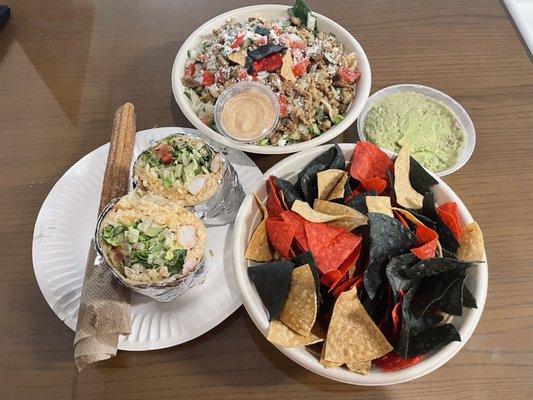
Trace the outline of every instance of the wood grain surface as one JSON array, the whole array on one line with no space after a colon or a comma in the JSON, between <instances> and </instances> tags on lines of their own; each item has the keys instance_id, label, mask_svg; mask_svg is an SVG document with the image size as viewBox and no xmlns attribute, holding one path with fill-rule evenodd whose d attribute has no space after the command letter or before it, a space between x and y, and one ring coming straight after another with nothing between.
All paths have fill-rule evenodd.
<instances>
[{"instance_id":1,"label":"wood grain surface","mask_svg":"<svg viewBox=\"0 0 533 400\"><path fill-rule=\"evenodd\" d=\"M476 126L477 143L474 155L465 168L445 179L465 202L485 233L490 273L489 292L484 314L472 338L460 353L439 370L413 382L390 387L368 388L339 384L312 374L287 359L261 336L242 307L213 331L185 345L165 350L140 353L122 352L115 358L78 375L72 363L73 333L55 316L40 293L32 272L31 247L33 226L42 201L59 177L82 156L108 141L114 110L128 100L136 105L139 130L157 126L190 126L171 97L170 68L179 46L197 26L219 13L254 2L233 0L73 1L4 1L12 7L13 18L0 33L0 230L2 280L0 294L0 399L173 399L177 398L242 399L290 398L295 399L533 399L533 268L532 264L533 212L533 65L499 1L426 0L414 1L387 0L327 1L310 0L314 9L338 21L357 37L367 52L372 67L373 91L395 83L416 82L441 89L466 106ZM264 171L283 156L253 156ZM356 133L353 126L342 139L353 142Z\"/></svg>"}]
</instances>

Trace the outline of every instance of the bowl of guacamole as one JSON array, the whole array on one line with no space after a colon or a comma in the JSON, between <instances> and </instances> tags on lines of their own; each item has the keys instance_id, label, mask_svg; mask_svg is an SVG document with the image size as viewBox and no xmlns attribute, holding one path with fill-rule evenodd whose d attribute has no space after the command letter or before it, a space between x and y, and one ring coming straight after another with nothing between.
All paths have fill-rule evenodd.
<instances>
[{"instance_id":1,"label":"bowl of guacamole","mask_svg":"<svg viewBox=\"0 0 533 400\"><path fill-rule=\"evenodd\" d=\"M385 149L398 153L402 147L407 144L411 150L413 157L426 168L439 176L444 176L456 171L466 163L472 154L475 146L475 132L473 124L467 112L462 106L449 96L435 89L421 85L409 84L404 84L387 87L377 92L370 97L358 121L358 132L361 140L369 141Z\"/></svg>"}]
</instances>

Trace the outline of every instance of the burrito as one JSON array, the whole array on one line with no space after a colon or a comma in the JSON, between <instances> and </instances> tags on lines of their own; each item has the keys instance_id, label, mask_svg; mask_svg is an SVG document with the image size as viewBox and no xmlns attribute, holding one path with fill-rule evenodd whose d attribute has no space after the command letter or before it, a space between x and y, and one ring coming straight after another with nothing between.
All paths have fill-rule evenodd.
<instances>
[{"instance_id":1,"label":"burrito","mask_svg":"<svg viewBox=\"0 0 533 400\"><path fill-rule=\"evenodd\" d=\"M121 198L107 207L99 218L96 234L97 249L122 283L136 291L157 298L159 292L142 290L148 288L166 288L176 286L187 277L194 273L203 263L206 246L206 227L194 214L187 210L179 203L172 202L160 196L149 194L142 196L136 191ZM176 297L167 293L164 301ZM191 286L189 281L186 286Z\"/></svg>"},{"instance_id":2,"label":"burrito","mask_svg":"<svg viewBox=\"0 0 533 400\"><path fill-rule=\"evenodd\" d=\"M180 201L186 206L195 205L205 202L213 196L218 190L222 180L224 159L210 145L200 138L189 135L173 134L161 140L140 154L134 166L133 177L137 188L145 192L159 195L173 201Z\"/></svg>"}]
</instances>

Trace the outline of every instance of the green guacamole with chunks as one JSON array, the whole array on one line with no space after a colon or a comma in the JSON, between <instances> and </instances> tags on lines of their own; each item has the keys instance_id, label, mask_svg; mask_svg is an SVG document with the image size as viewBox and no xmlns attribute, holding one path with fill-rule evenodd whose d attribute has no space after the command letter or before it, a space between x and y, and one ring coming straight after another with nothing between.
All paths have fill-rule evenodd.
<instances>
[{"instance_id":1,"label":"green guacamole with chunks","mask_svg":"<svg viewBox=\"0 0 533 400\"><path fill-rule=\"evenodd\" d=\"M465 135L463 129L451 110L445 105L422 94L405 92L393 94L374 104L367 114L364 129L367 140L379 146L398 153L403 145L408 144L412 156L420 163L433 172L443 171L456 163L462 151L465 140Z\"/></svg>"}]
</instances>

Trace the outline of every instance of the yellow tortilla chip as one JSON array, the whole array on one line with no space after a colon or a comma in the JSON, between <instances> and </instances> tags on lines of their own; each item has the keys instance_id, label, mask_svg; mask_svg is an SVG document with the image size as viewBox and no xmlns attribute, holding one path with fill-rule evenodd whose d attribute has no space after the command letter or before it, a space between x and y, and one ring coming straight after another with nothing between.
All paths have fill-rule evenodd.
<instances>
[{"instance_id":1,"label":"yellow tortilla chip","mask_svg":"<svg viewBox=\"0 0 533 400\"><path fill-rule=\"evenodd\" d=\"M353 366L360 363L367 362L380 357L391 351L392 347L372 320L357 297L357 290L354 288L350 290L342 293L336 300L327 334L324 355L324 360L346 363Z\"/></svg>"},{"instance_id":2,"label":"yellow tortilla chip","mask_svg":"<svg viewBox=\"0 0 533 400\"><path fill-rule=\"evenodd\" d=\"M322 348L321 354L319 362L326 368L335 368L339 367L344 363L342 362L334 361L330 361L325 359L324 356L326 349L326 342L324 342Z\"/></svg>"},{"instance_id":3,"label":"yellow tortilla chip","mask_svg":"<svg viewBox=\"0 0 533 400\"><path fill-rule=\"evenodd\" d=\"M270 247L267 234L266 225L266 219L264 219L258 226L254 232L248 244L245 254L245 258L249 260L260 262L264 262L269 261L273 259L273 254Z\"/></svg>"},{"instance_id":4,"label":"yellow tortilla chip","mask_svg":"<svg viewBox=\"0 0 533 400\"><path fill-rule=\"evenodd\" d=\"M394 218L394 214L393 214L391 206L390 197L386 196L367 196L365 199L368 212L381 213L389 216Z\"/></svg>"},{"instance_id":5,"label":"yellow tortilla chip","mask_svg":"<svg viewBox=\"0 0 533 400\"><path fill-rule=\"evenodd\" d=\"M392 207L392 210L394 210L400 213L406 218L413 223L417 225L419 225L427 226L423 223L416 217L410 212L407 210L396 207Z\"/></svg>"},{"instance_id":6,"label":"yellow tortilla chip","mask_svg":"<svg viewBox=\"0 0 533 400\"><path fill-rule=\"evenodd\" d=\"M317 296L314 278L311 268L308 264L295 268L293 271L288 293L279 318L284 324L302 336L308 336L316 320L317 310Z\"/></svg>"},{"instance_id":7,"label":"yellow tortilla chip","mask_svg":"<svg viewBox=\"0 0 533 400\"><path fill-rule=\"evenodd\" d=\"M260 210L262 214L263 219L266 219L268 216L268 211L266 207L263 203L259 198L257 194L257 193L254 192L253 195L257 205Z\"/></svg>"},{"instance_id":8,"label":"yellow tortilla chip","mask_svg":"<svg viewBox=\"0 0 533 400\"><path fill-rule=\"evenodd\" d=\"M465 226L462 232L460 240L460 246L457 253L458 259L466 261L485 261L485 253L483 236L478 224L475 221Z\"/></svg>"},{"instance_id":9,"label":"yellow tortilla chip","mask_svg":"<svg viewBox=\"0 0 533 400\"><path fill-rule=\"evenodd\" d=\"M246 50L240 50L240 51L230 54L228 57L229 60L242 66L245 66L246 62L247 52Z\"/></svg>"},{"instance_id":10,"label":"yellow tortilla chip","mask_svg":"<svg viewBox=\"0 0 533 400\"><path fill-rule=\"evenodd\" d=\"M348 231L350 231L361 225L366 225L368 221L368 217L354 209L345 205L319 199L315 199L313 206L313 209L321 213L341 217L339 219L326 223L329 225L343 228Z\"/></svg>"},{"instance_id":11,"label":"yellow tortilla chip","mask_svg":"<svg viewBox=\"0 0 533 400\"><path fill-rule=\"evenodd\" d=\"M320 223L334 221L343 218L343 216L335 216L326 214L316 211L310 207L308 203L300 200L295 200L291 209L291 210L295 212L301 216L308 221Z\"/></svg>"},{"instance_id":12,"label":"yellow tortilla chip","mask_svg":"<svg viewBox=\"0 0 533 400\"><path fill-rule=\"evenodd\" d=\"M327 197L326 200L331 200L340 199L344 198L345 187L348 180L348 174L344 174L331 192Z\"/></svg>"},{"instance_id":13,"label":"yellow tortilla chip","mask_svg":"<svg viewBox=\"0 0 533 400\"><path fill-rule=\"evenodd\" d=\"M293 62L291 52L290 50L285 52L285 54L282 59L282 66L280 72L280 76L287 81L292 81L292 82L296 81L296 77L293 72L292 68L293 66Z\"/></svg>"},{"instance_id":14,"label":"yellow tortilla chip","mask_svg":"<svg viewBox=\"0 0 533 400\"><path fill-rule=\"evenodd\" d=\"M352 372L354 372L361 375L367 375L370 371L371 365L371 361L365 361L367 362L355 363L347 363L347 368Z\"/></svg>"},{"instance_id":15,"label":"yellow tortilla chip","mask_svg":"<svg viewBox=\"0 0 533 400\"><path fill-rule=\"evenodd\" d=\"M285 348L307 346L316 343L322 342L324 339L323 335L322 335L313 328L308 336L303 336L297 333L278 320L273 320L270 324L267 340L277 346Z\"/></svg>"},{"instance_id":16,"label":"yellow tortilla chip","mask_svg":"<svg viewBox=\"0 0 533 400\"><path fill-rule=\"evenodd\" d=\"M347 172L342 170L334 169L330 169L328 170L322 171L317 174L318 198L323 200L327 199L338 184L344 176L347 176Z\"/></svg>"},{"instance_id":17,"label":"yellow tortilla chip","mask_svg":"<svg viewBox=\"0 0 533 400\"><path fill-rule=\"evenodd\" d=\"M422 208L423 202L423 196L414 190L411 185L409 180L410 160L408 145L404 145L398 154L394 164L394 171L395 175L394 184L394 189L396 196L397 203L404 207L416 210Z\"/></svg>"},{"instance_id":18,"label":"yellow tortilla chip","mask_svg":"<svg viewBox=\"0 0 533 400\"><path fill-rule=\"evenodd\" d=\"M262 220L255 230L248 244L245 254L246 259L258 262L265 262L273 259L273 254L269 244L266 228L266 219L268 216L268 211L264 205L258 197L256 193L253 194L257 205L262 215Z\"/></svg>"}]
</instances>

